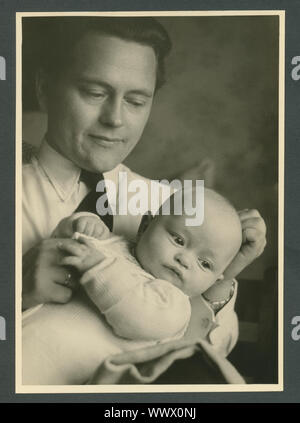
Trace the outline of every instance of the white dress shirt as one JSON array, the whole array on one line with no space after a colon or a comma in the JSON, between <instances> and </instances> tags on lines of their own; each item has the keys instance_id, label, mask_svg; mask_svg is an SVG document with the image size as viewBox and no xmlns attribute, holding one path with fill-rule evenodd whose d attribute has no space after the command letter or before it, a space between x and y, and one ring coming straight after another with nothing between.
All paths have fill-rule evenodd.
<instances>
[{"instance_id":1,"label":"white dress shirt","mask_svg":"<svg viewBox=\"0 0 300 423\"><path fill-rule=\"evenodd\" d=\"M33 156L30 162L23 165L23 173L22 177L23 187L22 205L23 209L22 224L22 244L23 254L42 240L50 237L57 224L64 218L72 214L88 192L87 186L79 179L81 170L72 162L61 155L56 151L44 140L36 156ZM123 215L115 215L113 229L114 233L123 235L129 238L135 238L138 228L140 222L141 216ZM133 180L137 179L142 180L149 186L149 180L138 175L122 164L112 170L103 174L105 179L114 182L118 190L120 180L126 174L128 185ZM116 203L116 198L114 198L109 190L107 190L108 199L111 207L115 209ZM135 193L128 193L128 202L131 196Z\"/></svg>"}]
</instances>

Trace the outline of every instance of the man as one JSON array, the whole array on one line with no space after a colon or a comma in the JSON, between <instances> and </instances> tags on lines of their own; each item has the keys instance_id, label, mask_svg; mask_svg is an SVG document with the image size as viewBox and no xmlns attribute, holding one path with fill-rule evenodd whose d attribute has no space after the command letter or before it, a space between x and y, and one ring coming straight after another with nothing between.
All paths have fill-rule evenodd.
<instances>
[{"instance_id":1,"label":"man","mask_svg":"<svg viewBox=\"0 0 300 423\"><path fill-rule=\"evenodd\" d=\"M40 106L48 115L47 133L36 158L23 168L23 273L23 308L26 309L47 302L65 303L71 300L73 287L69 271L57 263L61 253L57 248L59 240L49 238L53 230L61 219L73 213L91 189L81 177L83 170L104 175L105 179L117 182L119 173L124 171L130 180L140 177L121 164L140 139L150 113L155 92L164 83L164 59L171 46L168 35L158 22L151 18L77 18L61 18L49 25L50 31L47 39L51 43L44 46L44 52L37 77L37 95ZM244 242L241 250L227 270L225 280L206 293L207 301L223 304L223 315L228 308L232 310L235 297L232 292L232 279L264 250L265 242L265 224L256 210L246 210L240 214L243 230ZM113 219L113 231L131 237L135 237L141 216L117 216ZM228 354L236 341L237 327L231 329L231 340L227 339L224 354ZM108 190L109 202L113 201ZM195 316L195 328L198 321ZM215 330L215 338L219 336Z\"/></svg>"}]
</instances>

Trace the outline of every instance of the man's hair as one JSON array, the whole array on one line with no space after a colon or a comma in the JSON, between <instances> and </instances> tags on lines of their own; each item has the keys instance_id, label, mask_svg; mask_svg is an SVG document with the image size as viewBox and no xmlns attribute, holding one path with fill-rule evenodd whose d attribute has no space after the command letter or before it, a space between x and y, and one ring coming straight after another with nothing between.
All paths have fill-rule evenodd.
<instances>
[{"instance_id":1,"label":"man's hair","mask_svg":"<svg viewBox=\"0 0 300 423\"><path fill-rule=\"evenodd\" d=\"M72 54L77 43L81 40L83 36L89 32L95 32L106 35L113 36L126 40L152 47L155 53L157 60L157 68L156 89L160 88L165 81L165 65L164 60L171 48L171 42L167 32L164 28L158 21L151 17L53 17L43 18L42 32L44 36L40 43L40 61L39 65L52 77L60 75L72 62Z\"/></svg>"}]
</instances>

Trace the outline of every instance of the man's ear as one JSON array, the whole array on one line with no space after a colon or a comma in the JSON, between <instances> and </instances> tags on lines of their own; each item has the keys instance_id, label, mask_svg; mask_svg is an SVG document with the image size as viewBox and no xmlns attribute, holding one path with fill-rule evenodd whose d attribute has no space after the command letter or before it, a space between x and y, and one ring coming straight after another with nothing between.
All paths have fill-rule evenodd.
<instances>
[{"instance_id":1,"label":"man's ear","mask_svg":"<svg viewBox=\"0 0 300 423\"><path fill-rule=\"evenodd\" d=\"M137 238L138 240L145 231L149 225L150 223L153 219L153 217L150 211L147 211L143 216L141 220L141 222L138 231L137 236Z\"/></svg>"},{"instance_id":2,"label":"man's ear","mask_svg":"<svg viewBox=\"0 0 300 423\"><path fill-rule=\"evenodd\" d=\"M37 72L36 77L35 84L37 100L41 111L46 113L47 111L47 106L48 100L47 102L48 92L48 84L49 84L47 76L44 70L40 69Z\"/></svg>"}]
</instances>

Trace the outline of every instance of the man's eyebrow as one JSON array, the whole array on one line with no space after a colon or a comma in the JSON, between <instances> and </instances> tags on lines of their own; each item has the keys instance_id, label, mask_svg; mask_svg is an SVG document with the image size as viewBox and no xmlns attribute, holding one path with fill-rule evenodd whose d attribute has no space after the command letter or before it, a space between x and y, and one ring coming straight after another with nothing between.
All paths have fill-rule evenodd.
<instances>
[{"instance_id":1,"label":"man's eyebrow","mask_svg":"<svg viewBox=\"0 0 300 423\"><path fill-rule=\"evenodd\" d=\"M108 83L104 81L98 79L86 77L82 77L77 79L77 82L85 84L88 84L101 86L109 90L110 91L114 91L114 87ZM143 88L139 89L133 89L128 91L127 94L140 95L147 97L152 98L154 93L147 89Z\"/></svg>"}]
</instances>

